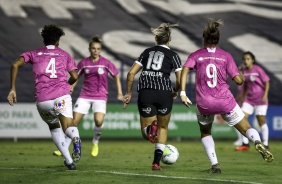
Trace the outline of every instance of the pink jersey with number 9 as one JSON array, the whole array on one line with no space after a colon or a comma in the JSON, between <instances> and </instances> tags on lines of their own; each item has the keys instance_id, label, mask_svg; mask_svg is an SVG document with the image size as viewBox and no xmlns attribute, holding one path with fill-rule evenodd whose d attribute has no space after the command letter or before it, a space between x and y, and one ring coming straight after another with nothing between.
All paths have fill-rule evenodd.
<instances>
[{"instance_id":1,"label":"pink jersey with number 9","mask_svg":"<svg viewBox=\"0 0 282 184\"><path fill-rule=\"evenodd\" d=\"M196 101L198 110L204 115L221 114L225 114L229 112L234 109L237 104L233 95L229 89L229 86L227 80L227 75L232 79L239 74L237 67L231 55L227 52L217 47L213 48L203 48L196 51L190 54L184 66L192 69L196 70Z\"/></svg>"},{"instance_id":2,"label":"pink jersey with number 9","mask_svg":"<svg viewBox=\"0 0 282 184\"><path fill-rule=\"evenodd\" d=\"M29 51L20 55L24 58L24 63L29 63L33 65L33 70L35 85L35 97L37 102L40 102L57 98L70 93L70 86L67 81L68 81L68 72L72 71L77 69L75 62L69 54L65 51L56 46L50 45L43 48L38 49L33 51Z\"/></svg>"}]
</instances>

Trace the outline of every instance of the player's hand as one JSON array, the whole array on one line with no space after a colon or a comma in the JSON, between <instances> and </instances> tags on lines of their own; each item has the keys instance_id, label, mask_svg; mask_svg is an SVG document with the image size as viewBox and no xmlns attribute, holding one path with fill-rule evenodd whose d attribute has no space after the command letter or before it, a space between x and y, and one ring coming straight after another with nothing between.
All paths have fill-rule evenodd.
<instances>
[{"instance_id":1,"label":"player's hand","mask_svg":"<svg viewBox=\"0 0 282 184\"><path fill-rule=\"evenodd\" d=\"M72 95L73 91L73 89L70 89L70 95Z\"/></svg>"},{"instance_id":2,"label":"player's hand","mask_svg":"<svg viewBox=\"0 0 282 184\"><path fill-rule=\"evenodd\" d=\"M15 105L13 104L17 102L16 96L16 92L13 90L12 89L9 93L8 97L7 98L8 102L11 106Z\"/></svg>"},{"instance_id":3,"label":"player's hand","mask_svg":"<svg viewBox=\"0 0 282 184\"><path fill-rule=\"evenodd\" d=\"M123 101L123 95L122 94L118 94L117 98L119 101Z\"/></svg>"},{"instance_id":4,"label":"player's hand","mask_svg":"<svg viewBox=\"0 0 282 184\"><path fill-rule=\"evenodd\" d=\"M264 103L266 103L267 99L267 96L264 95L261 101Z\"/></svg>"},{"instance_id":5,"label":"player's hand","mask_svg":"<svg viewBox=\"0 0 282 184\"><path fill-rule=\"evenodd\" d=\"M192 106L192 103L189 98L185 95L182 95L181 98L181 102L182 100L183 104L189 108L190 106L191 104Z\"/></svg>"},{"instance_id":6,"label":"player's hand","mask_svg":"<svg viewBox=\"0 0 282 184\"><path fill-rule=\"evenodd\" d=\"M124 103L123 109L125 109L130 102L131 100L132 94L130 93L126 93L126 96L125 94L122 100Z\"/></svg>"}]
</instances>

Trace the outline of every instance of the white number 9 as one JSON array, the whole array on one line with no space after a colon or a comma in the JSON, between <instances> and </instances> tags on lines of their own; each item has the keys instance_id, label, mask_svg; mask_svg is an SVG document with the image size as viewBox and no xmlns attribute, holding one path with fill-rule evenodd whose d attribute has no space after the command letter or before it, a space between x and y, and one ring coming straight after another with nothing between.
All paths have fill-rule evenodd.
<instances>
[{"instance_id":1,"label":"white number 9","mask_svg":"<svg viewBox=\"0 0 282 184\"><path fill-rule=\"evenodd\" d=\"M217 84L217 73L216 66L214 64L211 64L207 65L206 69L206 73L208 78L212 79L212 83L211 81L207 81L207 85L211 88L214 88Z\"/></svg>"}]
</instances>

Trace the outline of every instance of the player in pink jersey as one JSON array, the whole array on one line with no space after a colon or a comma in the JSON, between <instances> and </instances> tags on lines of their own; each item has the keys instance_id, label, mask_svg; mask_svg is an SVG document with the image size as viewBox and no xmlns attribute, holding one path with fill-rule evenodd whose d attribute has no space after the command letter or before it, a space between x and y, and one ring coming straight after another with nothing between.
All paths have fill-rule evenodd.
<instances>
[{"instance_id":1,"label":"player in pink jersey","mask_svg":"<svg viewBox=\"0 0 282 184\"><path fill-rule=\"evenodd\" d=\"M208 23L203 32L204 47L190 54L185 64L184 64L181 76L181 92L180 94L182 102L188 107L192 104L185 92L187 76L190 70L196 70L196 102L198 123L200 127L201 137L201 141L212 166L208 171L210 173L221 173L220 167L215 150L215 144L211 134L212 122L213 124L215 114L221 114L222 118L227 122L229 126L233 126L245 136L249 138L255 145L256 150L262 155L264 160L270 163L273 159L273 156L264 146L261 142L260 137L257 131L251 127L243 112L238 105L229 89L229 86L227 82L227 75L237 84L240 85L245 81L243 74L239 73L236 65L231 55L227 52L219 48L217 45L219 41L220 33L218 27L224 23L220 20L209 19Z\"/></svg>"},{"instance_id":2,"label":"player in pink jersey","mask_svg":"<svg viewBox=\"0 0 282 184\"><path fill-rule=\"evenodd\" d=\"M75 104L73 113L74 117L74 122L77 127L85 114L87 114L91 106L94 114L94 120L95 124L94 129L94 134L92 142L93 144L91 152L91 155L95 157L98 155L98 144L102 131L103 123L106 112L106 107L108 91L108 73L114 78L116 84L117 90L117 99L121 101L123 97L122 92L120 79L118 74L118 70L115 65L105 58L100 55L102 47L102 41L98 36L94 36L89 44L89 48L90 56L82 60L78 64L78 72L79 76L84 75L84 80L83 87L81 91L80 95ZM54 155L59 155L60 157L61 153L55 150ZM76 84L73 84L71 90L73 90ZM71 140L67 139L67 144L69 144Z\"/></svg>"},{"instance_id":3,"label":"player in pink jersey","mask_svg":"<svg viewBox=\"0 0 282 184\"><path fill-rule=\"evenodd\" d=\"M11 69L11 88L7 99L10 105L14 105L16 102L16 77L18 72L18 68L28 63L32 64L35 84L35 93L37 109L42 119L48 124L51 134L53 140L58 149L61 151L65 159L64 163L67 168L74 171L76 167L72 161L78 161L81 156L81 142L78 130L74 125L72 111L72 100L70 94L70 85L74 84L78 79L77 68L74 61L68 53L58 47L60 37L64 35L63 30L55 25L45 25L41 33L45 47L35 50L23 53L18 59L13 62ZM68 148L65 143L65 136L72 140L74 148L73 153L71 158ZM67 72L71 75L68 81L66 80L68 75Z\"/></svg>"},{"instance_id":4,"label":"player in pink jersey","mask_svg":"<svg viewBox=\"0 0 282 184\"><path fill-rule=\"evenodd\" d=\"M268 144L269 135L269 131L268 126L266 122L266 117L268 105L268 94L270 85L269 82L270 79L263 69L259 66L255 64L255 57L253 53L248 51L243 54L243 59L245 67L243 71L243 75L245 76L246 81L245 81L243 97L245 99L242 106L242 109L245 114L246 119L247 118L254 113L261 128L262 134L262 139L263 143L267 149L269 149ZM235 148L238 152L239 151L249 150L249 141L246 137L242 136L242 141L243 141L242 145Z\"/></svg>"}]
</instances>

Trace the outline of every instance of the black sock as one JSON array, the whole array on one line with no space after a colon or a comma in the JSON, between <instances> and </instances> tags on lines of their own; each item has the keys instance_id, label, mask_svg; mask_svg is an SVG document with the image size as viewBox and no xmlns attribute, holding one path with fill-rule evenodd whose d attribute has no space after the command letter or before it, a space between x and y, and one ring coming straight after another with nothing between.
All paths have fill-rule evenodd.
<instances>
[{"instance_id":1,"label":"black sock","mask_svg":"<svg viewBox=\"0 0 282 184\"><path fill-rule=\"evenodd\" d=\"M154 159L153 164L161 165L160 164L160 163L163 153L163 151L159 149L157 149L156 151L155 149L154 155Z\"/></svg>"}]
</instances>

